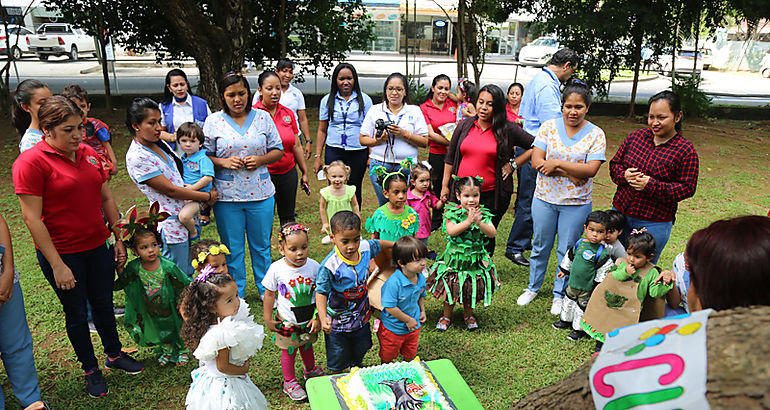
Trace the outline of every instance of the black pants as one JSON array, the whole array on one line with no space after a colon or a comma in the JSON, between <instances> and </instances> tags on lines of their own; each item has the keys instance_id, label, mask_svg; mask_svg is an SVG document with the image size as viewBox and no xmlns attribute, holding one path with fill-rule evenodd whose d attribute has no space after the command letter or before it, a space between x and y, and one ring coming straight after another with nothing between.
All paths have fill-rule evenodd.
<instances>
[{"instance_id":1,"label":"black pants","mask_svg":"<svg viewBox=\"0 0 770 410\"><path fill-rule=\"evenodd\" d=\"M500 221L507 211L510 204L511 196L507 195L500 199L497 207L494 206L494 202L495 190L491 190L482 192L480 198L480 204L484 206L492 212L493 216L491 222L498 229ZM490 255L490 256L494 254L496 242L495 237L491 238L488 238L488 242L485 248Z\"/></svg>"},{"instance_id":2,"label":"black pants","mask_svg":"<svg viewBox=\"0 0 770 410\"><path fill-rule=\"evenodd\" d=\"M270 174L271 178L276 190L274 198L281 227L284 223L295 221L296 217L295 213L298 182L298 174L296 166L285 173L281 174Z\"/></svg>"},{"instance_id":3,"label":"black pants","mask_svg":"<svg viewBox=\"0 0 770 410\"><path fill-rule=\"evenodd\" d=\"M69 254L60 254L63 261L72 271L76 283L74 289L62 290L56 286L52 268L39 249L37 255L40 267L45 277L53 288L63 307L67 334L84 371L90 371L98 366L91 341L87 317L86 300L90 303L94 323L102 342L106 354L114 358L120 353L122 346L118 336L113 309L113 282L115 274L114 261L114 250L103 244L92 250Z\"/></svg>"},{"instance_id":4,"label":"black pants","mask_svg":"<svg viewBox=\"0 0 770 410\"><path fill-rule=\"evenodd\" d=\"M368 149L352 150L346 150L342 148L333 147L325 145L325 164L327 165L336 160L340 160L350 167L351 171L347 184L356 187L356 197L359 205L359 209L363 209L362 198L362 181L366 172L369 155Z\"/></svg>"},{"instance_id":5,"label":"black pants","mask_svg":"<svg viewBox=\"0 0 770 410\"><path fill-rule=\"evenodd\" d=\"M429 153L429 163L431 167L431 178L432 188L431 192L433 192L436 197L440 198L443 180L445 154L439 154ZM442 214L441 210L433 210L431 222L431 232L441 228L442 220ZM450 196L454 196L451 193Z\"/></svg>"}]
</instances>

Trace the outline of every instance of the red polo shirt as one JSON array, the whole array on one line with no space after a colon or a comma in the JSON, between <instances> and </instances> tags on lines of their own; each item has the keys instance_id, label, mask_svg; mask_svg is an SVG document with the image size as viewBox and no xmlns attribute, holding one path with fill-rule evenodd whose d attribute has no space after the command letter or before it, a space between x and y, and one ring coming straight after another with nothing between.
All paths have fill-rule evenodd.
<instances>
[{"instance_id":1,"label":"red polo shirt","mask_svg":"<svg viewBox=\"0 0 770 410\"><path fill-rule=\"evenodd\" d=\"M476 120L459 148L461 153L462 157L457 173L457 177L472 176L479 176L483 178L482 191L489 191L495 189L495 173L494 167L496 163L497 153L497 143L495 139L491 125L483 131Z\"/></svg>"},{"instance_id":2,"label":"red polo shirt","mask_svg":"<svg viewBox=\"0 0 770 410\"><path fill-rule=\"evenodd\" d=\"M272 164L268 165L268 171L272 174L283 174L295 167L295 159L293 150L296 140L296 136L299 132L295 116L290 109L278 103L275 115L272 117L281 138L283 149L283 155L280 160ZM253 108L267 111L260 98L253 106Z\"/></svg>"},{"instance_id":3,"label":"red polo shirt","mask_svg":"<svg viewBox=\"0 0 770 410\"><path fill-rule=\"evenodd\" d=\"M65 254L87 251L104 244L110 235L103 218L101 190L108 177L101 167L96 150L82 143L76 153L75 162L57 152L44 141L32 148L19 155L12 167L13 179L16 195L29 195L42 197L42 220L48 230L57 252Z\"/></svg>"},{"instance_id":4,"label":"red polo shirt","mask_svg":"<svg viewBox=\"0 0 770 410\"><path fill-rule=\"evenodd\" d=\"M513 112L511 108L510 109L510 105L506 104L506 108L507 120L516 124L520 126L521 128L522 124L518 122L516 122L520 119L524 120L523 119L518 113Z\"/></svg>"},{"instance_id":5,"label":"red polo shirt","mask_svg":"<svg viewBox=\"0 0 770 410\"><path fill-rule=\"evenodd\" d=\"M444 103L441 109L440 109L433 104L432 99L429 99L419 106L425 118L427 125L432 127L435 132L440 133L438 129L441 126L448 123L454 123L457 119L457 104L453 101L447 98ZM439 144L431 140L429 142L429 153L441 155L445 155L447 151L447 146Z\"/></svg>"}]
</instances>

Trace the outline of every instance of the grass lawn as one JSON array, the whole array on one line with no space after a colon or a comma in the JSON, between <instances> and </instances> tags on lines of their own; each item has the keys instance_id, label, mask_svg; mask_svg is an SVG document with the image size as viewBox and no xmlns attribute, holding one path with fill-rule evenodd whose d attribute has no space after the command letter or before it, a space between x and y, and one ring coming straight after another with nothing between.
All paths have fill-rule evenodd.
<instances>
[{"instance_id":1,"label":"grass lawn","mask_svg":"<svg viewBox=\"0 0 770 410\"><path fill-rule=\"evenodd\" d=\"M442 358L451 359L486 409L503 409L536 388L558 381L579 366L593 351L592 341L569 342L565 332L552 329L550 325L555 319L549 314L555 255L540 296L530 306L518 307L515 302L528 280L528 269L512 265L504 256L504 247L513 217L513 209L498 228L499 236L495 259L503 285L495 295L491 306L478 308L476 314L482 329L474 334L461 330L461 312L456 309L452 328L442 335L433 328L441 312L441 303L431 298L427 304L428 321L421 336L419 356L427 360ZM18 153L18 141L7 117L0 119L0 135L10 136L0 140L0 160L7 165L0 172L0 212L8 221L13 237L16 263L21 273L27 316L34 340L36 365L44 399L56 408L77 409L103 408L118 409L182 408L190 380L190 372L197 365L192 363L182 367L159 367L151 349L141 348L134 356L145 363L146 371L137 377L118 373L105 375L111 394L100 400L89 399L85 392L82 372L66 336L62 308L39 269L30 235L23 223L12 185L11 165ZM669 243L659 264L668 268L676 254L682 251L691 233L717 219L746 214L766 214L770 205L770 122L757 123L728 121L702 122L686 120L685 135L694 142L701 158L700 179L696 196L682 203ZM293 404L282 392L279 350L267 339L263 350L251 362L250 377L276 408L308 408L307 403ZM107 113L95 109L92 114L108 123L113 130L113 143L122 168L111 184L121 210L146 201L127 176L123 161L130 140L123 124L124 112ZM319 261L332 249L320 244L317 192L323 185L311 177L312 196L298 195L298 220L311 226L311 257ZM593 121L605 130L608 140L607 158L611 158L625 135L641 125L610 117L592 117ZM615 189L605 164L595 180L594 208L608 209ZM262 306L250 278L246 298L258 322L262 321ZM367 217L377 207L370 182L366 181L362 216ZM10 409L18 408L4 370L0 370L0 382ZM317 360L325 369L325 350L322 338L315 346ZM364 358L367 365L379 364L376 345ZM135 346L122 327L122 319L117 319L122 341L127 346ZM444 239L435 234L429 242L433 249L442 250ZM216 228L212 225L204 230L204 237L216 238ZM120 292L114 294L116 303L122 306L124 295ZM92 337L97 352L101 348L98 338ZM310 110L308 118L317 118L317 111ZM313 133L318 123L311 122ZM273 259L280 256L275 249Z\"/></svg>"}]
</instances>

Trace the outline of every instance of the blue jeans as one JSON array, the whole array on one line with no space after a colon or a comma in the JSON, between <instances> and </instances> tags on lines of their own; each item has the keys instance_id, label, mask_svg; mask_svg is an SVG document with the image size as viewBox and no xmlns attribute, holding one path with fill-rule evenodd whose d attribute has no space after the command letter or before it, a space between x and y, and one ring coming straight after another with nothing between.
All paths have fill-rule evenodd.
<instances>
[{"instance_id":1,"label":"blue jeans","mask_svg":"<svg viewBox=\"0 0 770 410\"><path fill-rule=\"evenodd\" d=\"M531 240L533 235L533 219L531 211L532 204L537 175L537 171L531 167L531 162L527 162L519 168L517 172L518 176L517 198L515 204L515 218L510 231L506 247L506 253L522 253L526 250L532 248ZM516 157L520 155L525 151L521 148L516 146L515 153Z\"/></svg>"},{"instance_id":2,"label":"blue jeans","mask_svg":"<svg viewBox=\"0 0 770 410\"><path fill-rule=\"evenodd\" d=\"M669 239L673 225L673 221L665 222L652 222L632 217L625 215L626 219L626 223L621 234L618 239L625 247L628 243L628 237L633 229L637 229L646 228L648 233L649 233L656 239L656 247L655 254L651 262L656 264Z\"/></svg>"},{"instance_id":3,"label":"blue jeans","mask_svg":"<svg viewBox=\"0 0 770 410\"><path fill-rule=\"evenodd\" d=\"M369 159L369 176L371 181L380 206L385 205L388 201L383 194L383 189L377 181L377 176L372 174L371 171L374 167L379 166L384 166L387 172L390 173L400 170L402 174L403 172L408 182L410 174L410 171L401 167L400 163L388 163L373 159Z\"/></svg>"},{"instance_id":4,"label":"blue jeans","mask_svg":"<svg viewBox=\"0 0 770 410\"><path fill-rule=\"evenodd\" d=\"M64 309L67 334L83 370L90 371L98 366L91 340L87 319L86 301L90 302L94 325L97 330L106 354L111 357L119 356L122 346L118 336L113 308L114 252L104 244L92 250L69 254L60 254L61 259L70 268L76 281L75 288L68 290L62 290L56 286L52 268L42 253L38 249L37 257L42 273L54 290Z\"/></svg>"},{"instance_id":5,"label":"blue jeans","mask_svg":"<svg viewBox=\"0 0 770 410\"><path fill-rule=\"evenodd\" d=\"M22 290L19 283L14 283L12 298L0 307L0 357L3 363L14 393L22 408L29 406L33 403L42 400L33 356L33 342L27 323ZM4 394L0 388L0 408L5 408Z\"/></svg>"},{"instance_id":6,"label":"blue jeans","mask_svg":"<svg viewBox=\"0 0 770 410\"><path fill-rule=\"evenodd\" d=\"M557 268L569 248L574 245L584 232L585 219L592 209L592 204L578 205L554 205L536 198L532 202L533 233L532 248L530 259L530 273L528 289L534 292L538 292L542 285L548 266L549 260L556 236L558 235L557 252ZM555 278L553 294L555 298L564 298L568 280L568 276L561 278Z\"/></svg>"},{"instance_id":7,"label":"blue jeans","mask_svg":"<svg viewBox=\"0 0 770 410\"><path fill-rule=\"evenodd\" d=\"M163 243L162 256L163 256L173 261L188 277L192 277L194 271L192 268L190 258L190 244L189 239L183 242L174 244L169 244L166 239L165 235L162 235Z\"/></svg>"},{"instance_id":8,"label":"blue jeans","mask_svg":"<svg viewBox=\"0 0 770 410\"><path fill-rule=\"evenodd\" d=\"M351 332L335 332L325 335L325 339L327 360L327 367L330 372L340 372L352 366L363 367L363 359L366 353L372 346L372 340L369 322L358 329Z\"/></svg>"},{"instance_id":9,"label":"blue jeans","mask_svg":"<svg viewBox=\"0 0 770 410\"><path fill-rule=\"evenodd\" d=\"M254 280L260 294L264 294L265 288L261 283L271 263L270 244L274 212L274 196L260 201L238 202L218 202L214 204L213 208L217 224L217 229L222 242L229 248L231 254L227 256L228 271L237 284L239 297L243 298L245 294L246 277L245 256L246 238L249 247Z\"/></svg>"}]
</instances>

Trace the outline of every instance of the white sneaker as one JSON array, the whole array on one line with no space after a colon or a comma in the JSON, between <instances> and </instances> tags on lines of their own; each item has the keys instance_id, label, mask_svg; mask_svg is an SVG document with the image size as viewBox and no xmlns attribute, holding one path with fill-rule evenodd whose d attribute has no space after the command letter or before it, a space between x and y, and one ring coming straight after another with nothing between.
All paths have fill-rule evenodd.
<instances>
[{"instance_id":1,"label":"white sneaker","mask_svg":"<svg viewBox=\"0 0 770 410\"><path fill-rule=\"evenodd\" d=\"M517 304L520 306L524 306L529 304L537 295L537 292L533 292L528 289L524 289L524 293L521 294L517 300Z\"/></svg>"},{"instance_id":2,"label":"white sneaker","mask_svg":"<svg viewBox=\"0 0 770 410\"><path fill-rule=\"evenodd\" d=\"M552 302L552 305L550 311L551 314L556 316L560 315L562 309L563 299L561 298L554 298Z\"/></svg>"},{"instance_id":3,"label":"white sneaker","mask_svg":"<svg viewBox=\"0 0 770 410\"><path fill-rule=\"evenodd\" d=\"M328 245L332 243L331 238L327 235L322 238L321 243L324 245Z\"/></svg>"}]
</instances>

